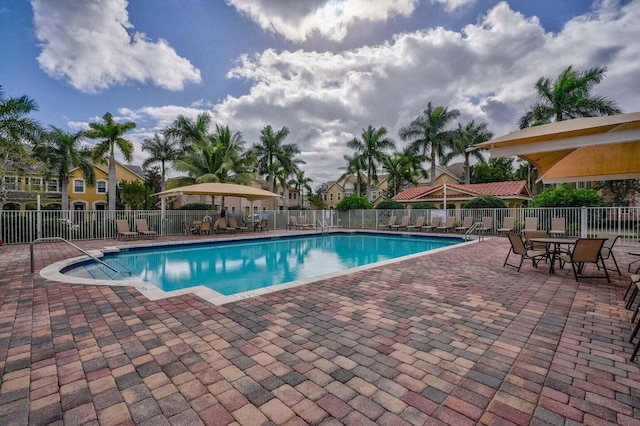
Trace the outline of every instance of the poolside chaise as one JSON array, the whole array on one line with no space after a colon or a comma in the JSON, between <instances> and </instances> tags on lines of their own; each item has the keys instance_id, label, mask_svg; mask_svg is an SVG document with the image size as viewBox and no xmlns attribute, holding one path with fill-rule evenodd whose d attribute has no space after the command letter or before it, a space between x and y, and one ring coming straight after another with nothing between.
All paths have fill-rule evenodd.
<instances>
[{"instance_id":1,"label":"poolside chaise","mask_svg":"<svg viewBox=\"0 0 640 426\"><path fill-rule=\"evenodd\" d=\"M211 233L211 222L209 221L203 221L200 227L200 235L206 234L210 235Z\"/></svg>"},{"instance_id":2,"label":"poolside chaise","mask_svg":"<svg viewBox=\"0 0 640 426\"><path fill-rule=\"evenodd\" d=\"M525 220L525 225L523 231L523 232L530 231L534 231L538 230L538 218L536 217L526 217Z\"/></svg>"},{"instance_id":3,"label":"poolside chaise","mask_svg":"<svg viewBox=\"0 0 640 426\"><path fill-rule=\"evenodd\" d=\"M254 230L258 230L259 229L262 231L268 231L268 220L266 219L262 219L262 220L254 226Z\"/></svg>"},{"instance_id":4,"label":"poolside chaise","mask_svg":"<svg viewBox=\"0 0 640 426\"><path fill-rule=\"evenodd\" d=\"M416 221L412 226L411 224L406 226L406 229L409 230L418 229L416 230L421 230L424 225L425 216L419 216L416 220Z\"/></svg>"},{"instance_id":5,"label":"poolside chaise","mask_svg":"<svg viewBox=\"0 0 640 426\"><path fill-rule=\"evenodd\" d=\"M463 220L463 224L460 226L455 227L455 231L458 232L465 232L469 229L470 229L473 224L473 217L469 216L466 216Z\"/></svg>"},{"instance_id":6,"label":"poolside chaise","mask_svg":"<svg viewBox=\"0 0 640 426\"><path fill-rule=\"evenodd\" d=\"M448 218L447 216L445 223L441 225L436 227L437 230L446 232L449 230L453 229L455 221L455 217L453 216L449 216Z\"/></svg>"},{"instance_id":7,"label":"poolside chaise","mask_svg":"<svg viewBox=\"0 0 640 426\"><path fill-rule=\"evenodd\" d=\"M513 230L515 226L515 217L505 217L503 221L502 227L496 230L500 233L504 233L508 232L513 231Z\"/></svg>"},{"instance_id":8,"label":"poolside chaise","mask_svg":"<svg viewBox=\"0 0 640 426\"><path fill-rule=\"evenodd\" d=\"M127 220L116 220L116 225L117 237L120 238L137 238L139 234L138 232L132 231L130 230L129 225Z\"/></svg>"},{"instance_id":9,"label":"poolside chaise","mask_svg":"<svg viewBox=\"0 0 640 426\"><path fill-rule=\"evenodd\" d=\"M387 224L382 224L378 225L378 228L387 228L391 229L392 226L396 224L397 218L395 215L391 215L393 216L390 216L388 221Z\"/></svg>"},{"instance_id":10,"label":"poolside chaise","mask_svg":"<svg viewBox=\"0 0 640 426\"><path fill-rule=\"evenodd\" d=\"M213 229L215 233L222 232L227 232L230 230L227 225L226 220L227 219L223 217L219 217L221 218L218 218L214 224L214 225Z\"/></svg>"},{"instance_id":11,"label":"poolside chaise","mask_svg":"<svg viewBox=\"0 0 640 426\"><path fill-rule=\"evenodd\" d=\"M237 220L235 217L229 217L229 228L234 229L232 230L244 231L248 230L248 227L246 226L242 226L238 225Z\"/></svg>"},{"instance_id":12,"label":"poolside chaise","mask_svg":"<svg viewBox=\"0 0 640 426\"><path fill-rule=\"evenodd\" d=\"M136 231L141 235L145 237L156 237L158 236L156 232L154 231L149 230L147 222L145 219L136 219Z\"/></svg>"},{"instance_id":13,"label":"poolside chaise","mask_svg":"<svg viewBox=\"0 0 640 426\"><path fill-rule=\"evenodd\" d=\"M431 218L431 222L430 225L423 225L422 228L423 230L428 231L434 229L439 226L441 220L439 216L435 216Z\"/></svg>"},{"instance_id":14,"label":"poolside chaise","mask_svg":"<svg viewBox=\"0 0 640 426\"><path fill-rule=\"evenodd\" d=\"M390 225L390 229L394 230L398 230L402 228L406 228L410 223L410 217L411 216L408 215L404 216L399 224Z\"/></svg>"}]
</instances>

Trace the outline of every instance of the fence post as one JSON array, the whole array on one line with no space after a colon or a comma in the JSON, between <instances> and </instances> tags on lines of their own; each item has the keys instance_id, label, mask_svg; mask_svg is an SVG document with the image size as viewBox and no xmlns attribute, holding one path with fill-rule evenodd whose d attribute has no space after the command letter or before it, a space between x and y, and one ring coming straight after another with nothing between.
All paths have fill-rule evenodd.
<instances>
[{"instance_id":1,"label":"fence post","mask_svg":"<svg viewBox=\"0 0 640 426\"><path fill-rule=\"evenodd\" d=\"M588 224L587 221L588 216L587 213L587 209L584 205L581 209L581 237L586 239L587 235Z\"/></svg>"}]
</instances>

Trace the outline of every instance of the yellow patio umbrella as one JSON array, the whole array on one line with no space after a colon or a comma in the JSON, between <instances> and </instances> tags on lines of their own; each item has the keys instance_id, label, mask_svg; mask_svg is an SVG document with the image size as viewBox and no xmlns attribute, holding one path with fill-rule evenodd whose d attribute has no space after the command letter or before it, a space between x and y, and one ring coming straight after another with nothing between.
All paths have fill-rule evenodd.
<instances>
[{"instance_id":1,"label":"yellow patio umbrella","mask_svg":"<svg viewBox=\"0 0 640 426\"><path fill-rule=\"evenodd\" d=\"M539 179L546 183L604 180L635 179L640 178L640 112L609 116L572 119L523 129L474 146L470 149L488 149L491 156L500 157L517 156L533 164L538 170Z\"/></svg>"},{"instance_id":2,"label":"yellow patio umbrella","mask_svg":"<svg viewBox=\"0 0 640 426\"><path fill-rule=\"evenodd\" d=\"M199 183L201 184L188 185L167 190L154 194L160 197L164 197L182 195L198 195L221 196L233 196L245 198L251 201L274 198L280 198L281 196L272 192L244 185L225 183Z\"/></svg>"}]
</instances>

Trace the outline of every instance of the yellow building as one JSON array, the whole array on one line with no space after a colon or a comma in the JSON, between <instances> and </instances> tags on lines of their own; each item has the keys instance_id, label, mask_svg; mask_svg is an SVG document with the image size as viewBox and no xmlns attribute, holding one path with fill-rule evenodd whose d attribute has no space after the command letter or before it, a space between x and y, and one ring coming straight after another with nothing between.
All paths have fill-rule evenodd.
<instances>
[{"instance_id":1,"label":"yellow building","mask_svg":"<svg viewBox=\"0 0 640 426\"><path fill-rule=\"evenodd\" d=\"M106 210L108 207L108 164L106 165L94 165L94 169L96 181L96 186L88 186L80 169L73 169L70 174L68 190L69 198L69 210ZM128 165L124 165L116 161L116 181L119 183L123 181L137 181L144 182L142 169L138 166ZM62 209L65 209L63 205Z\"/></svg>"}]
</instances>

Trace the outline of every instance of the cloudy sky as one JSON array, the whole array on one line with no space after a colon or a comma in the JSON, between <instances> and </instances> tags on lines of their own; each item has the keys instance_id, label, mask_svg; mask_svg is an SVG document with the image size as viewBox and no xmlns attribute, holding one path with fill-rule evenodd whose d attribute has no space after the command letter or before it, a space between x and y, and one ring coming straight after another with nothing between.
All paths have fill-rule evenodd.
<instances>
[{"instance_id":1,"label":"cloudy sky","mask_svg":"<svg viewBox=\"0 0 640 426\"><path fill-rule=\"evenodd\" d=\"M429 102L460 110L460 124L473 120L487 123L496 137L517 128L517 120L535 100L532 86L540 76L555 78L569 64L580 70L605 65L609 73L594 92L612 98L625 113L640 110L640 0L187 0L0 0L0 83L6 96L30 95L41 107L35 116L40 122L70 130L82 129L108 111L121 120L135 121L139 127L129 136L136 146L135 163L141 163L145 157L138 143L168 125L180 114L192 117L205 110L212 114L214 122L242 132L248 146L257 143L260 129L269 124L278 129L286 126L291 130L286 142L300 145L305 171L315 185L341 175L346 143L369 125L386 127L400 149L403 145L397 130L419 115Z\"/></svg>"}]
</instances>

